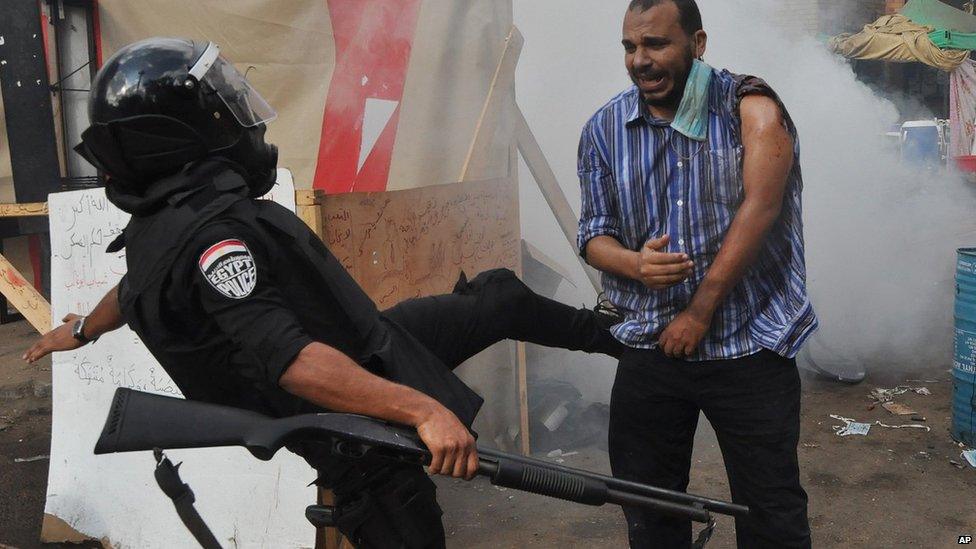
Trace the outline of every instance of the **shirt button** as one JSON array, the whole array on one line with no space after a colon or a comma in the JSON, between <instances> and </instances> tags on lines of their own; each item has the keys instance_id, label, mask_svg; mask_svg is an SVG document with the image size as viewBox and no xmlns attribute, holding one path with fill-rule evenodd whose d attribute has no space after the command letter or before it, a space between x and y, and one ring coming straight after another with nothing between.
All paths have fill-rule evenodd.
<instances>
[{"instance_id":1,"label":"shirt button","mask_svg":"<svg viewBox=\"0 0 976 549\"><path fill-rule=\"evenodd\" d=\"M678 243L680 244L678 245L684 245L685 243L686 242L682 239L679 239Z\"/></svg>"},{"instance_id":2,"label":"shirt button","mask_svg":"<svg viewBox=\"0 0 976 549\"><path fill-rule=\"evenodd\" d=\"M683 206L684 203L683 200L678 200L676 203L678 207Z\"/></svg>"},{"instance_id":3,"label":"shirt button","mask_svg":"<svg viewBox=\"0 0 976 549\"><path fill-rule=\"evenodd\" d=\"M677 167L682 168L684 164L682 161L678 161L677 163Z\"/></svg>"}]
</instances>

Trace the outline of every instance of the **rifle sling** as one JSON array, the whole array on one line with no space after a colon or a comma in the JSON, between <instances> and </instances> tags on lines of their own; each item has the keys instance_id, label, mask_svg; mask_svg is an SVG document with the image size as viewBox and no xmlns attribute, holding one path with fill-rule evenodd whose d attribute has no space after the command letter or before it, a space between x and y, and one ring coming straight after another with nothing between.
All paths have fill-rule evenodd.
<instances>
[{"instance_id":1,"label":"rifle sling","mask_svg":"<svg viewBox=\"0 0 976 549\"><path fill-rule=\"evenodd\" d=\"M195 498L193 491L181 478L178 470L182 463L175 465L158 448L153 451L157 462L154 474L160 488L172 501L177 513L181 520L203 549L222 549L216 538L194 506Z\"/></svg>"}]
</instances>

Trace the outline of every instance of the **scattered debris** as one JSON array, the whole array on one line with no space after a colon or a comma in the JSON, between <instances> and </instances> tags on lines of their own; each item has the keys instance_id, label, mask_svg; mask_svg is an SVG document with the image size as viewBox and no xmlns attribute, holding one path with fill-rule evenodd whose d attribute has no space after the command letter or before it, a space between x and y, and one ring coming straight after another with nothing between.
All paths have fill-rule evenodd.
<instances>
[{"instance_id":1,"label":"scattered debris","mask_svg":"<svg viewBox=\"0 0 976 549\"><path fill-rule=\"evenodd\" d=\"M885 424L879 421L875 421L875 425L882 427L894 429L912 428L923 429L927 432L931 432L931 428L929 426L917 424L913 424L891 425Z\"/></svg>"},{"instance_id":2,"label":"scattered debris","mask_svg":"<svg viewBox=\"0 0 976 549\"><path fill-rule=\"evenodd\" d=\"M50 398L52 395L52 383L40 382L35 381L33 384L33 393L35 397L40 398Z\"/></svg>"},{"instance_id":3,"label":"scattered debris","mask_svg":"<svg viewBox=\"0 0 976 549\"><path fill-rule=\"evenodd\" d=\"M812 449L822 447L818 444L812 443L804 443L803 442L802 447Z\"/></svg>"},{"instance_id":4,"label":"scattered debris","mask_svg":"<svg viewBox=\"0 0 976 549\"><path fill-rule=\"evenodd\" d=\"M905 381L911 383L942 383L945 381L943 380L934 380L928 379L930 380L920 379L909 379Z\"/></svg>"},{"instance_id":5,"label":"scattered debris","mask_svg":"<svg viewBox=\"0 0 976 549\"><path fill-rule=\"evenodd\" d=\"M913 455L913 458L918 460L922 460L931 461L932 457L932 455L928 452L924 451L920 451Z\"/></svg>"},{"instance_id":6,"label":"scattered debris","mask_svg":"<svg viewBox=\"0 0 976 549\"><path fill-rule=\"evenodd\" d=\"M961 453L960 457L966 460L972 467L976 468L976 449L971 449Z\"/></svg>"},{"instance_id":7,"label":"scattered debris","mask_svg":"<svg viewBox=\"0 0 976 549\"><path fill-rule=\"evenodd\" d=\"M868 423L861 423L854 419L832 414L831 413L830 417L837 420L844 421L845 425L836 425L832 427L837 435L842 436L858 435L865 436L869 433L871 427L875 425L886 428L895 429L913 428L918 429L923 429L928 432L932 431L929 426L917 424L913 424L891 425L876 421L872 424Z\"/></svg>"},{"instance_id":8,"label":"scattered debris","mask_svg":"<svg viewBox=\"0 0 976 549\"><path fill-rule=\"evenodd\" d=\"M15 384L0 386L0 401L12 401L19 400L30 394L33 390L33 382L29 380Z\"/></svg>"},{"instance_id":9,"label":"scattered debris","mask_svg":"<svg viewBox=\"0 0 976 549\"><path fill-rule=\"evenodd\" d=\"M917 415L917 412L905 405L894 401L883 402L882 407L892 414L901 416L904 415Z\"/></svg>"},{"instance_id":10,"label":"scattered debris","mask_svg":"<svg viewBox=\"0 0 976 549\"><path fill-rule=\"evenodd\" d=\"M854 435L866 436L869 432L872 424L860 423L853 419L831 414L830 417L845 422L845 425L832 426L832 427L837 435L842 437Z\"/></svg>"},{"instance_id":11,"label":"scattered debris","mask_svg":"<svg viewBox=\"0 0 976 549\"><path fill-rule=\"evenodd\" d=\"M837 434L841 436L859 435L863 436L867 436L870 430L871 425L869 424L854 422L849 422L846 427L838 431Z\"/></svg>"},{"instance_id":12,"label":"scattered debris","mask_svg":"<svg viewBox=\"0 0 976 549\"><path fill-rule=\"evenodd\" d=\"M954 460L950 459L949 463L959 469L964 469L965 467L964 465Z\"/></svg>"},{"instance_id":13,"label":"scattered debris","mask_svg":"<svg viewBox=\"0 0 976 549\"><path fill-rule=\"evenodd\" d=\"M26 458L15 458L13 461L16 463L28 463L37 461L46 460L50 459L50 455L39 455Z\"/></svg>"},{"instance_id":14,"label":"scattered debris","mask_svg":"<svg viewBox=\"0 0 976 549\"><path fill-rule=\"evenodd\" d=\"M565 452L561 449L557 449L547 453L547 458L562 458L571 456L576 455L580 452L577 451Z\"/></svg>"},{"instance_id":15,"label":"scattered debris","mask_svg":"<svg viewBox=\"0 0 976 549\"><path fill-rule=\"evenodd\" d=\"M606 404L589 402L583 399L580 391L570 383L554 380L543 380L531 383L529 387L530 421L532 452L545 454L559 449L563 452L595 445L601 449L606 450L606 431L609 420L609 408ZM561 456L554 456L557 460Z\"/></svg>"},{"instance_id":16,"label":"scattered debris","mask_svg":"<svg viewBox=\"0 0 976 549\"><path fill-rule=\"evenodd\" d=\"M910 421L923 422L927 421L925 417L924 417L919 414L913 414Z\"/></svg>"},{"instance_id":17,"label":"scattered debris","mask_svg":"<svg viewBox=\"0 0 976 549\"><path fill-rule=\"evenodd\" d=\"M893 400L895 396L901 395L910 392L925 396L931 395L931 391L925 387L899 386L891 389L883 388L876 388L871 391L869 397L876 402L882 404Z\"/></svg>"}]
</instances>

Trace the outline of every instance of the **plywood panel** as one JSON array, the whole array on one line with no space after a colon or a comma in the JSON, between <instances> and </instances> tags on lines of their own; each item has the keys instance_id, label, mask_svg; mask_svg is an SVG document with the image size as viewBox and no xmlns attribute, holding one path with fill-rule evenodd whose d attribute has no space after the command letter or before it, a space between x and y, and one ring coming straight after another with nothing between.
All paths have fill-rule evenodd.
<instances>
[{"instance_id":1,"label":"plywood panel","mask_svg":"<svg viewBox=\"0 0 976 549\"><path fill-rule=\"evenodd\" d=\"M323 202L325 243L382 310L405 299L450 291L462 269L470 276L488 269L503 267L520 272L520 237L518 220L517 189L512 178L379 193L361 193L325 196Z\"/></svg>"}]
</instances>

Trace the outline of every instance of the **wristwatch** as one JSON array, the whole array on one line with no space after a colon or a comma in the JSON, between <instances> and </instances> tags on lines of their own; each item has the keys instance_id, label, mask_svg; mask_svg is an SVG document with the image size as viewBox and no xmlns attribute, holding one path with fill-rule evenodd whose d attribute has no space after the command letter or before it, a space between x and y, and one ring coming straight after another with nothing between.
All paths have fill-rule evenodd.
<instances>
[{"instance_id":1,"label":"wristwatch","mask_svg":"<svg viewBox=\"0 0 976 549\"><path fill-rule=\"evenodd\" d=\"M84 316L76 320L72 328L72 334L74 338L83 344L91 343L97 341L98 337L92 338L90 339L84 335L84 332L83 332L87 317Z\"/></svg>"}]
</instances>

